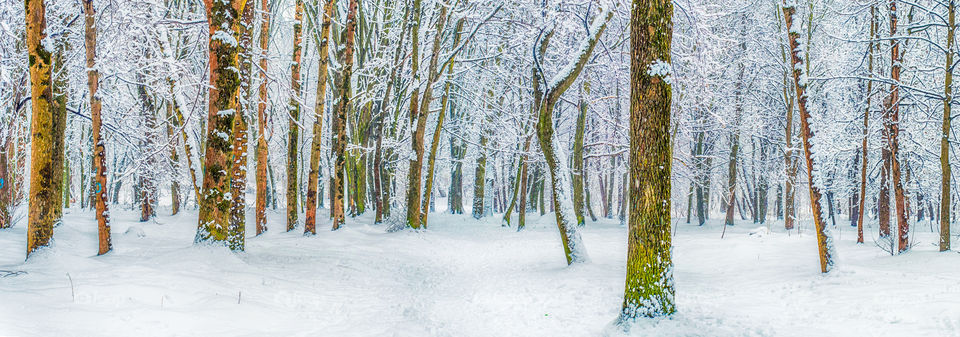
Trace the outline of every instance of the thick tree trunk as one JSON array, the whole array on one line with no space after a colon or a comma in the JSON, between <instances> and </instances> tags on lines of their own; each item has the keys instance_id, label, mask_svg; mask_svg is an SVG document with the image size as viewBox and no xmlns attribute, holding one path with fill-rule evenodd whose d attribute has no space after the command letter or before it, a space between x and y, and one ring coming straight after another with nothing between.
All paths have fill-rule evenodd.
<instances>
[{"instance_id":1,"label":"thick tree trunk","mask_svg":"<svg viewBox=\"0 0 960 337\"><path fill-rule=\"evenodd\" d=\"M195 242L213 241L222 242L227 240L231 205L232 199L227 197L231 190L229 173L233 171L233 158L231 149L235 124L234 119L239 106L238 98L240 79L235 72L239 69L238 58L239 45L230 42L224 36L232 37L233 41L239 40L240 19L247 0L216 1L205 0L210 36L209 50L210 84L206 147L204 162L203 194L200 203L198 231Z\"/></svg>"},{"instance_id":2,"label":"thick tree trunk","mask_svg":"<svg viewBox=\"0 0 960 337\"><path fill-rule=\"evenodd\" d=\"M318 198L318 189L321 153L322 147L322 131L323 113L327 81L327 72L328 68L330 32L335 0L325 0L319 44L319 63L317 93L315 109L315 118L313 126L313 136L310 159L310 167L306 197L305 228L305 234L316 234L316 213Z\"/></svg>"},{"instance_id":3,"label":"thick tree trunk","mask_svg":"<svg viewBox=\"0 0 960 337\"><path fill-rule=\"evenodd\" d=\"M676 311L675 307L671 251L671 174L672 152L670 138L671 86L664 78L666 74L652 74L651 68L659 62L670 62L670 48L672 37L671 14L674 10L670 0L634 0L630 24L631 40L631 78L630 140L631 147L629 163L630 179L630 206L626 280L623 306L618 321L624 325L638 318L670 315Z\"/></svg>"},{"instance_id":4,"label":"thick tree trunk","mask_svg":"<svg viewBox=\"0 0 960 337\"><path fill-rule=\"evenodd\" d=\"M820 264L822 273L828 273L833 268L833 243L826 229L826 225L822 218L822 211L820 203L821 195L820 189L815 185L813 175L816 173L813 168L813 151L810 140L813 136L809 122L810 116L807 109L806 83L802 82L803 71L798 38L799 34L792 29L793 17L796 11L795 7L784 6L783 10L791 53L794 86L796 90L797 102L801 125L801 135L806 161L806 166L809 179L808 183L812 215L817 237Z\"/></svg>"}]
</instances>

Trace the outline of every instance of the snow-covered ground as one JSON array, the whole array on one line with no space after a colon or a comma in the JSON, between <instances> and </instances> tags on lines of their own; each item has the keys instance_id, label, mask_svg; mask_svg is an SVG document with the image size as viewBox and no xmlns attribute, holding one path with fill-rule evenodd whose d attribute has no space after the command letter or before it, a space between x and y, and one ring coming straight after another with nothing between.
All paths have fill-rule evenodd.
<instances>
[{"instance_id":1,"label":"snow-covered ground","mask_svg":"<svg viewBox=\"0 0 960 337\"><path fill-rule=\"evenodd\" d=\"M232 253L224 248L192 245L197 215L161 216L154 222L139 224L136 212L113 210L114 253L96 257L96 226L89 211L67 210L65 224L55 230L55 245L24 262L25 223L0 232L0 270L22 272L0 278L0 336L594 336L606 334L621 305L627 232L615 219L588 224L582 234L592 262L567 268L552 217L531 215L531 225L524 233L500 226L499 217L478 221L468 216L431 215L429 231L387 233L384 226L369 226L370 218L350 219L346 228L336 232L322 230L315 238L282 231L281 213L271 213L271 231L260 237L248 237L245 253ZM960 253L936 253L934 234L919 228L916 247L905 256L890 256L871 243L855 245L855 231L845 226L839 236L837 269L828 276L820 275L813 234L784 233L781 225L772 223L773 233L758 235L757 226L746 222L729 228L721 240L721 226L712 222L703 227L679 223L674 239L678 314L669 319L641 321L630 333L637 336L960 336Z\"/></svg>"}]
</instances>

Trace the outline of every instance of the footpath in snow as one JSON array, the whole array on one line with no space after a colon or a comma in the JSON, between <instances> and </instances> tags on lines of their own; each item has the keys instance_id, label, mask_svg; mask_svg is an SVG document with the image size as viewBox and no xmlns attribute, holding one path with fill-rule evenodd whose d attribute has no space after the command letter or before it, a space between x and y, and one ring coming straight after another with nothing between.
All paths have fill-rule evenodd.
<instances>
[{"instance_id":1,"label":"footpath in snow","mask_svg":"<svg viewBox=\"0 0 960 337\"><path fill-rule=\"evenodd\" d=\"M282 213L271 213L271 229L260 237L248 237L246 253L233 253L224 248L193 245L197 213L158 217L154 222L137 223L138 212L113 211L114 252L96 257L96 226L91 211L67 209L64 224L55 229L55 244L24 263L26 225L22 220L14 228L0 231L0 271L12 272L0 278L0 336L581 336L609 335L609 323L616 318L622 299L627 230L614 219L587 224L582 234L592 262L566 267L552 216L532 216L526 231L500 227L499 216L477 221L468 215L431 214L430 230L387 233L386 226L372 226L369 218L348 219L348 226L337 232L322 230L314 238L283 230ZM772 223L770 234L747 222L727 229L721 240L722 227L713 221L702 227L680 222L673 240L678 313L673 318L642 321L630 333L636 336L960 336L960 253L936 253L936 235L918 224L915 249L903 256L890 256L871 242L856 245L854 229L844 226L838 237L838 268L828 276L820 275L813 233L784 232L780 223Z\"/></svg>"}]
</instances>

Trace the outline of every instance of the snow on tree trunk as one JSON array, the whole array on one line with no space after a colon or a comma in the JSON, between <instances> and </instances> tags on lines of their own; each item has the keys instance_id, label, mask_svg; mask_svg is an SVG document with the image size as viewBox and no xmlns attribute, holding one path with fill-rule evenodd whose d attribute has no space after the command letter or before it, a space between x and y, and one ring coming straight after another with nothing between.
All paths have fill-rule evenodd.
<instances>
[{"instance_id":1,"label":"snow on tree trunk","mask_svg":"<svg viewBox=\"0 0 960 337\"><path fill-rule=\"evenodd\" d=\"M267 119L266 108L268 98L267 91L267 74L269 45L270 23L272 15L270 11L270 0L262 0L260 9L262 13L260 36L260 44L261 52L259 64L260 76L260 81L257 118L258 122L257 129L256 152L256 191L255 212L256 234L260 235L267 230L266 215L268 192L267 170L268 164L268 146L266 140Z\"/></svg>"},{"instance_id":2,"label":"snow on tree trunk","mask_svg":"<svg viewBox=\"0 0 960 337\"><path fill-rule=\"evenodd\" d=\"M627 260L627 271L623 305L618 322L626 324L638 318L669 315L675 312L671 233L671 190L672 152L669 129L671 121L670 48L672 41L672 2L668 0L656 0L646 1L634 0L630 24L631 66L631 82L629 183L630 187L629 226Z\"/></svg>"},{"instance_id":3,"label":"snow on tree trunk","mask_svg":"<svg viewBox=\"0 0 960 337\"><path fill-rule=\"evenodd\" d=\"M345 223L344 212L344 203L346 144L347 140L346 133L347 112L350 104L350 90L353 62L355 32L356 26L357 0L350 0L346 20L346 28L343 32L343 54L339 95L333 123L334 132L333 145L334 143L333 153L335 157L335 165L333 174L331 212L333 231L338 229Z\"/></svg>"},{"instance_id":4,"label":"snow on tree trunk","mask_svg":"<svg viewBox=\"0 0 960 337\"><path fill-rule=\"evenodd\" d=\"M96 67L96 57L97 33L95 21L96 13L92 0L83 0L83 9L85 16L85 37L86 63L92 126L92 138L94 150L93 157L93 169L94 173L92 190L94 197L93 201L96 212L95 217L98 224L98 255L106 254L112 249L107 192L106 152L102 132L101 110L102 106L98 92L99 86L99 73Z\"/></svg>"},{"instance_id":5,"label":"snow on tree trunk","mask_svg":"<svg viewBox=\"0 0 960 337\"><path fill-rule=\"evenodd\" d=\"M292 96L288 108L289 117L287 147L287 171L286 209L287 213L286 222L286 231L292 231L296 227L298 220L299 181L298 160L300 115L302 102L300 77L302 46L302 30L303 0L295 0L295 19L293 29L293 52L291 70L291 88Z\"/></svg>"},{"instance_id":6,"label":"snow on tree trunk","mask_svg":"<svg viewBox=\"0 0 960 337\"><path fill-rule=\"evenodd\" d=\"M826 228L826 224L822 217L823 213L820 201L822 197L820 190L815 184L813 162L813 149L810 141L813 136L809 123L810 115L807 109L806 82L807 78L803 71L803 66L800 54L801 50L798 39L799 35L793 28L793 18L797 8L784 4L783 13L789 40L793 70L793 82L796 92L797 102L801 125L801 135L809 180L808 185L814 225L817 235L818 249L822 274L829 272L833 266L833 256L835 256L832 239Z\"/></svg>"},{"instance_id":7,"label":"snow on tree trunk","mask_svg":"<svg viewBox=\"0 0 960 337\"><path fill-rule=\"evenodd\" d=\"M328 69L330 29L334 6L334 0L327 0L324 7L319 46L319 71L317 89L317 102L315 106L315 120L313 126L313 137L310 155L310 167L306 197L305 227L304 234L316 234L316 213L318 198L318 190L320 163L322 146L322 130L323 114L327 81L327 69Z\"/></svg>"},{"instance_id":8,"label":"snow on tree trunk","mask_svg":"<svg viewBox=\"0 0 960 337\"><path fill-rule=\"evenodd\" d=\"M228 230L232 198L230 186L234 160L232 150L233 132L235 124L234 118L237 112L239 101L240 78L238 61L240 24L241 14L244 10L245 0L205 0L210 32L209 57L210 81L206 147L204 159L204 174L202 195L199 201L200 205L198 227L195 242L225 242L228 238Z\"/></svg>"}]
</instances>

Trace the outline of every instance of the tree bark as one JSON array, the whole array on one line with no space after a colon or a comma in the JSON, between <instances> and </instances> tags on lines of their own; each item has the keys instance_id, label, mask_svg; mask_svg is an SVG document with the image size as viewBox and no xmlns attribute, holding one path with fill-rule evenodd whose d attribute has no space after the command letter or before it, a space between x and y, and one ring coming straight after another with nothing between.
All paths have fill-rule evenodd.
<instances>
[{"instance_id":1,"label":"tree bark","mask_svg":"<svg viewBox=\"0 0 960 337\"><path fill-rule=\"evenodd\" d=\"M447 70L448 79L444 87L444 92L441 99L441 107L432 140L431 149L428 159L427 175L423 192L423 203L421 213L421 226L425 228L427 227L428 214L431 206L431 199L435 170L435 162L440 141L441 133L448 107L451 86L450 79L453 75L453 59L450 60ZM460 42L460 34L465 20L461 19L454 25L453 38L453 47L455 48ZM439 48L435 45L434 54L431 63L436 63L437 56L439 55ZM440 44L439 33L442 28L438 22L437 35L435 39L435 44ZM420 107L429 106L429 100ZM445 15L446 9L441 10L441 15ZM429 81L426 85L431 86L433 81ZM428 96L425 91L424 99L426 100ZM426 115L420 117L425 119Z\"/></svg>"},{"instance_id":2,"label":"tree bark","mask_svg":"<svg viewBox=\"0 0 960 337\"><path fill-rule=\"evenodd\" d=\"M567 69L572 70L564 76L553 80L543 89L542 95L543 99L536 107L537 115L537 136L550 173L552 193L552 203L566 258L568 264L586 261L586 252L575 226L571 226L570 220L576 216L565 214L570 211L572 205L567 205L567 188L573 185L569 182L570 176L566 169L566 156L563 149L556 151L555 145L557 141L554 131L553 120L554 116L553 110L560 97L573 83L579 75L606 27L607 23L612 16L612 12L605 12L594 19L595 21L591 28L586 46ZM542 71L536 73L542 78Z\"/></svg>"},{"instance_id":3,"label":"tree bark","mask_svg":"<svg viewBox=\"0 0 960 337\"><path fill-rule=\"evenodd\" d=\"M262 16L260 38L260 46L261 52L259 64L260 78L258 109L257 142L255 151L256 155L256 208L255 212L256 236L267 231L267 225L266 212L268 193L267 169L268 165L268 145L266 139L267 118L266 109L268 97L267 84L268 80L267 75L270 29L270 25L272 14L269 10L269 0L261 0L261 6Z\"/></svg>"},{"instance_id":4,"label":"tree bark","mask_svg":"<svg viewBox=\"0 0 960 337\"><path fill-rule=\"evenodd\" d=\"M793 82L796 92L797 103L800 114L801 130L801 135L806 161L806 166L809 179L808 183L811 207L815 229L817 234L818 249L820 261L821 273L827 273L832 269L833 265L832 255L833 251L831 239L826 230L826 225L822 217L822 211L820 203L821 195L820 189L815 186L813 175L817 172L813 171L813 151L810 140L813 136L809 122L810 116L807 110L806 82L801 81L803 71L798 38L799 34L792 29L793 17L796 11L795 7L784 5L783 10L792 58Z\"/></svg>"},{"instance_id":5,"label":"tree bark","mask_svg":"<svg viewBox=\"0 0 960 337\"><path fill-rule=\"evenodd\" d=\"M231 205L232 199L227 197L231 190L229 173L233 171L232 145L235 116L239 105L238 98L240 79L236 71L239 67L238 60L239 45L235 42L239 39L241 14L245 8L246 0L233 0L227 1L204 0L209 26L210 41L209 48L210 85L206 148L204 159L203 193L200 203L198 230L195 242L223 242L227 240Z\"/></svg>"},{"instance_id":6,"label":"tree bark","mask_svg":"<svg viewBox=\"0 0 960 337\"><path fill-rule=\"evenodd\" d=\"M671 254L671 190L672 152L670 139L671 95L671 85L664 79L670 72L653 69L671 61L670 48L672 40L671 14L674 10L670 0L634 0L630 24L631 48L631 79L630 136L631 148L629 161L630 181L630 201L627 270L623 306L618 320L622 325L638 318L670 315L676 311L674 298L673 269Z\"/></svg>"},{"instance_id":7,"label":"tree bark","mask_svg":"<svg viewBox=\"0 0 960 337\"><path fill-rule=\"evenodd\" d=\"M326 0L324 6L319 45L319 63L316 106L315 104L315 120L313 126L313 136L310 160L310 167L306 197L305 228L305 234L316 234L316 213L318 198L318 190L320 163L322 146L322 131L323 113L327 81L327 72L328 68L330 29L335 0Z\"/></svg>"},{"instance_id":8,"label":"tree bark","mask_svg":"<svg viewBox=\"0 0 960 337\"><path fill-rule=\"evenodd\" d=\"M298 162L299 136L299 125L302 99L300 77L302 49L303 0L295 0L295 19L293 29L293 52L291 70L291 87L292 95L288 110L289 114L287 164L287 188L286 192L287 216L286 220L287 226L286 231L292 231L296 227L298 220L299 179Z\"/></svg>"},{"instance_id":9,"label":"tree bark","mask_svg":"<svg viewBox=\"0 0 960 337\"><path fill-rule=\"evenodd\" d=\"M899 86L902 58L900 52L900 42L891 38L891 77L893 82L889 96L890 107L889 111L890 119L889 138L891 170L894 188L898 233L898 252L903 252L909 249L909 226L906 207L905 194L902 181L901 166L899 155L899 107L900 103ZM897 30L897 15L896 0L890 0L890 27L891 37L896 36Z\"/></svg>"},{"instance_id":10,"label":"tree bark","mask_svg":"<svg viewBox=\"0 0 960 337\"><path fill-rule=\"evenodd\" d=\"M106 174L106 152L101 129L102 125L101 111L102 107L98 91L99 85L99 73L96 66L96 56L97 34L95 21L96 13L92 0L83 0L83 9L85 16L85 37L86 63L92 126L92 135L94 152L93 157L94 184L91 188L94 192L95 215L98 226L98 255L103 255L112 250L112 246L106 188L108 183Z\"/></svg>"},{"instance_id":11,"label":"tree bark","mask_svg":"<svg viewBox=\"0 0 960 337\"><path fill-rule=\"evenodd\" d=\"M941 173L940 233L939 250L944 251L950 250L950 217L949 210L951 203L951 165L949 159L950 152L949 139L951 131L951 117L953 62L954 53L953 48L956 27L955 20L955 13L956 7L955 0L948 0L948 10L947 45L945 71L945 90L941 139L941 151L940 155Z\"/></svg>"},{"instance_id":12,"label":"tree bark","mask_svg":"<svg viewBox=\"0 0 960 337\"><path fill-rule=\"evenodd\" d=\"M862 160L860 174L860 192L857 227L857 243L863 243L863 226L865 219L864 215L865 209L865 201L867 194L866 188L868 156L869 120L873 90L873 81L867 81L867 99L863 122L863 134L861 148L861 154ZM871 6L870 37L870 41L868 45L868 73L873 76L874 50L874 45L873 41L876 37L878 29L877 15L875 6Z\"/></svg>"},{"instance_id":13,"label":"tree bark","mask_svg":"<svg viewBox=\"0 0 960 337\"><path fill-rule=\"evenodd\" d=\"M346 127L347 112L350 102L350 88L352 73L357 5L356 0L350 0L346 20L346 28L343 32L344 53L343 54L338 104L335 113L333 127L335 135L333 142L334 146L333 153L336 158L333 176L331 208L332 229L337 231L344 223L344 201L346 146L347 139L345 131Z\"/></svg>"}]
</instances>

